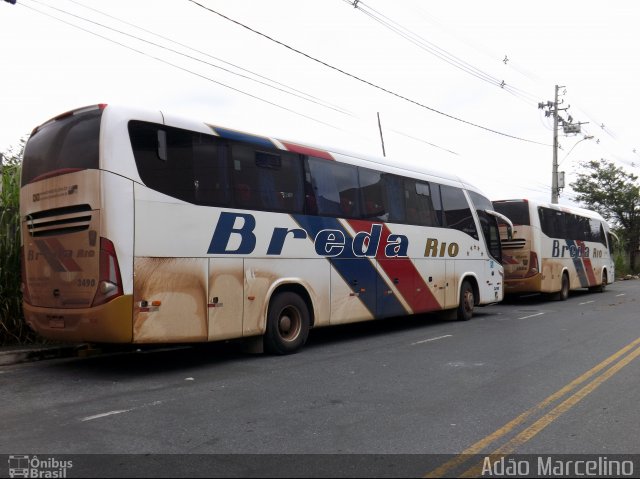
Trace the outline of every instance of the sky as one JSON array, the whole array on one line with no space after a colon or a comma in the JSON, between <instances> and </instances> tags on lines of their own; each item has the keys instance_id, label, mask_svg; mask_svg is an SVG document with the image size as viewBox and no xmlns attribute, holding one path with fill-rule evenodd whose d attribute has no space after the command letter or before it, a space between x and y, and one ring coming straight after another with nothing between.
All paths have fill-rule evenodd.
<instances>
[{"instance_id":1,"label":"sky","mask_svg":"<svg viewBox=\"0 0 640 479\"><path fill-rule=\"evenodd\" d=\"M555 86L559 84L561 116L582 123L580 133L565 135L560 129L558 161L566 181L559 204L576 205L570 184L581 170L581 162L604 158L640 176L640 141L638 134L640 51L640 2L579 0L522 2L502 0L443 2L365 0L353 5L354 0L110 0L17 0L15 5L0 0L0 153L15 145L36 126L58 114L74 108L97 103L122 104L155 110L276 138L378 156L383 154L378 121L379 117L387 160L420 165L458 175L483 190L490 199L524 198L551 201L553 122L537 104L554 100Z\"/></svg>"}]
</instances>

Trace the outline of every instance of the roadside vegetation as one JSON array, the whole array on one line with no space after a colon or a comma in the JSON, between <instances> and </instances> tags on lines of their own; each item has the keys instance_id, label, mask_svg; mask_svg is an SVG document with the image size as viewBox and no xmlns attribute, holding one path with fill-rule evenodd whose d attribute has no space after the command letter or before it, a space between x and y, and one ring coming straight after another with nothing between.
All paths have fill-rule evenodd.
<instances>
[{"instance_id":1,"label":"roadside vegetation","mask_svg":"<svg viewBox=\"0 0 640 479\"><path fill-rule=\"evenodd\" d=\"M22 297L20 289L21 278L20 259L19 187L22 155L26 139L22 139L18 147L12 148L2 153L2 162L0 166L0 330L0 345L23 344L33 342L37 337L24 322L21 303Z\"/></svg>"},{"instance_id":2,"label":"roadside vegetation","mask_svg":"<svg viewBox=\"0 0 640 479\"><path fill-rule=\"evenodd\" d=\"M637 274L640 269L638 258L640 254L640 184L636 175L627 172L604 158L598 161L594 160L580 163L581 172L571 187L577 193L576 200L587 208L597 211L608 221L619 238L621 244L617 245L615 258L618 275ZM623 250L626 258L622 255Z\"/></svg>"}]
</instances>

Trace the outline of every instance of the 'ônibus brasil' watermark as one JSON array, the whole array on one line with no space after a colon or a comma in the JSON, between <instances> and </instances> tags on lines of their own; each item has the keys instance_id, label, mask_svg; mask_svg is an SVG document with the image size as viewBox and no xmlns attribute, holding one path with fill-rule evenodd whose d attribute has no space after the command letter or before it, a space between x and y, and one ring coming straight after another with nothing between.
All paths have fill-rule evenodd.
<instances>
[{"instance_id":1,"label":"'\u00f4nibus brasil' watermark","mask_svg":"<svg viewBox=\"0 0 640 479\"><path fill-rule=\"evenodd\" d=\"M73 461L69 460L62 460L52 457L39 457L35 455L31 456L27 455L10 455L8 459L9 473L9 478L66 478L69 469L73 468Z\"/></svg>"}]
</instances>

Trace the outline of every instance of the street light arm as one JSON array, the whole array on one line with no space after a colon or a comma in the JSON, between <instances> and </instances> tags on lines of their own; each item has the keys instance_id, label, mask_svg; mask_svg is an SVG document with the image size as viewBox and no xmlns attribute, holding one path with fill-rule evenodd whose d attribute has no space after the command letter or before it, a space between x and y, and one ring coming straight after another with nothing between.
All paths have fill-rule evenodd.
<instances>
[{"instance_id":1,"label":"street light arm","mask_svg":"<svg viewBox=\"0 0 640 479\"><path fill-rule=\"evenodd\" d=\"M595 137L592 135L585 135L585 137L574 144L573 146L565 156L559 163L558 166L564 162L569 155L576 146L583 141L592 139Z\"/></svg>"}]
</instances>

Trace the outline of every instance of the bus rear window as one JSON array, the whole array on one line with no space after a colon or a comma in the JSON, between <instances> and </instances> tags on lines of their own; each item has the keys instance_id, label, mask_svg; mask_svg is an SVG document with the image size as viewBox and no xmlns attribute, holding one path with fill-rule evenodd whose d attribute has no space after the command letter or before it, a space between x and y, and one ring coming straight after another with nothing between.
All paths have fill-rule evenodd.
<instances>
[{"instance_id":1,"label":"bus rear window","mask_svg":"<svg viewBox=\"0 0 640 479\"><path fill-rule=\"evenodd\" d=\"M135 120L131 120L128 125L130 139L138 171L143 182L146 186L159 192L190 203L209 206L227 206L230 202L228 155L226 144L218 140L215 136L163 125Z\"/></svg>"},{"instance_id":2,"label":"bus rear window","mask_svg":"<svg viewBox=\"0 0 640 479\"><path fill-rule=\"evenodd\" d=\"M525 201L498 201L493 202L494 210L508 217L514 225L523 225L527 226L530 225L529 207L529 203Z\"/></svg>"},{"instance_id":3,"label":"bus rear window","mask_svg":"<svg viewBox=\"0 0 640 479\"><path fill-rule=\"evenodd\" d=\"M99 142L100 122L103 109L96 108L92 110L62 117L45 125L30 137L25 148L21 182L23 186L36 180L40 177L81 169L99 169Z\"/></svg>"}]
</instances>

